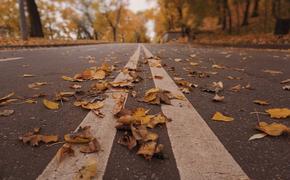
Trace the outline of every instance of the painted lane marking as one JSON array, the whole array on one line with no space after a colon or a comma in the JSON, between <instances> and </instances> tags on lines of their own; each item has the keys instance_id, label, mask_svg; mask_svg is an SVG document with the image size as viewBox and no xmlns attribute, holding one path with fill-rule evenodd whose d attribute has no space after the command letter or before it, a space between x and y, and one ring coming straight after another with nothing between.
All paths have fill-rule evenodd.
<instances>
[{"instance_id":1,"label":"painted lane marking","mask_svg":"<svg viewBox=\"0 0 290 180\"><path fill-rule=\"evenodd\" d=\"M1 62L13 61L23 59L23 57L16 57L12 58L8 58L0 59L0 63Z\"/></svg>"},{"instance_id":2,"label":"painted lane marking","mask_svg":"<svg viewBox=\"0 0 290 180\"><path fill-rule=\"evenodd\" d=\"M154 78L155 87L171 91L174 94L183 96L186 101L176 100L172 100L172 105L162 105L161 108L163 113L173 120L167 124L167 129L179 173L182 180L186 180L193 179L197 180L210 179L226 179L230 180L249 179L248 177L226 149L192 105L179 89L175 83L164 69L150 66L151 72L153 77L156 75L163 76L163 79L158 79ZM142 45L146 58L153 57L152 53ZM149 65L156 61L152 59L153 60L149 60Z\"/></svg>"},{"instance_id":3,"label":"painted lane marking","mask_svg":"<svg viewBox=\"0 0 290 180\"><path fill-rule=\"evenodd\" d=\"M96 137L100 143L102 150L101 152L89 154L84 154L79 152L79 146L74 146L75 156L67 158L65 158L62 162L58 164L56 157L53 158L46 168L42 173L37 179L40 180L45 180L56 179L69 180L73 179L76 174L81 167L84 166L88 159L93 158L97 160L97 177L94 179L102 179L105 172L106 167L107 163L111 150L116 131L115 127L116 121L112 113L115 103L114 97L121 95L127 99L129 93L117 91L109 93L106 93L108 96L105 101L105 105L101 110L105 117L103 118L98 118L93 112L89 112L77 129L81 126L91 126L91 131L94 137ZM125 67L132 69L136 69L140 54L141 45L139 45L133 56L132 55ZM126 80L128 75L121 72L114 81L115 82Z\"/></svg>"}]
</instances>

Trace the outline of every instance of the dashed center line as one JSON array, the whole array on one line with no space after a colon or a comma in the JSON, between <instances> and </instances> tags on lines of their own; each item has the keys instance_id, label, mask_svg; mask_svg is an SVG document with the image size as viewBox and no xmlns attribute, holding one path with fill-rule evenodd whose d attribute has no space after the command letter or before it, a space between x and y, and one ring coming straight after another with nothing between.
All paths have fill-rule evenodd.
<instances>
[{"instance_id":1,"label":"dashed center line","mask_svg":"<svg viewBox=\"0 0 290 180\"><path fill-rule=\"evenodd\" d=\"M154 83L157 88L168 90L174 94L183 96L185 100L171 100L172 105L162 105L161 108L163 113L173 121L167 124L167 129L179 173L182 180L194 179L197 180L219 179L234 180L249 179L249 178L218 139L189 101L183 94L168 74L163 68L153 67L152 66L156 60L152 59L149 62L152 76L158 75L163 77L163 79L158 79L154 78ZM153 54L143 46L146 58L153 57Z\"/></svg>"},{"instance_id":2,"label":"dashed center line","mask_svg":"<svg viewBox=\"0 0 290 180\"><path fill-rule=\"evenodd\" d=\"M23 57L16 57L12 58L8 58L0 59L0 63L1 62L13 61L23 59Z\"/></svg>"},{"instance_id":3,"label":"dashed center line","mask_svg":"<svg viewBox=\"0 0 290 180\"><path fill-rule=\"evenodd\" d=\"M94 179L102 179L104 174L107 163L111 150L113 142L116 132L115 125L116 121L113 115L113 110L115 103L114 97L122 95L127 98L129 93L117 91L109 93L106 93L108 96L104 102L104 107L102 108L102 112L105 116L102 118L97 117L93 112L89 112L77 129L81 126L82 127L87 126L91 126L91 131L93 136L97 138L101 145L102 151L97 153L87 154L83 154L79 152L79 147L77 146L74 148L75 152L75 156L65 159L59 164L55 156L43 172L37 179L40 180L48 180L53 179L70 180L74 178L79 169L81 169L89 159L95 159L97 162L97 177ZM125 67L136 70L140 54L140 45L139 45L133 56L129 60ZM126 80L128 75L121 72L116 78L113 82L118 82Z\"/></svg>"}]
</instances>

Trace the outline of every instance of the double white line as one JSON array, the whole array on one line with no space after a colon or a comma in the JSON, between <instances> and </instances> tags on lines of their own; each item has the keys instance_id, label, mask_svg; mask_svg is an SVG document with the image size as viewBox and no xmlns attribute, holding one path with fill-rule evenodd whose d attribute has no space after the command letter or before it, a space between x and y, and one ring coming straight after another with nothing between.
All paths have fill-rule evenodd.
<instances>
[{"instance_id":1,"label":"double white line","mask_svg":"<svg viewBox=\"0 0 290 180\"><path fill-rule=\"evenodd\" d=\"M197 112L189 101L184 97L185 101L177 100L172 100L172 105L162 105L161 108L165 115L173 120L167 124L167 129L179 173L182 180L217 179L227 179L231 180L244 179L249 179L240 167L228 152ZM93 134L99 141L103 151L98 153L83 155L76 149L75 156L65 159L59 165L55 157L52 160L43 172L38 178L39 180L46 179L73 179L76 173L84 164L88 158L95 158L97 161L97 169L98 173L96 179L102 179L111 150L116 131L114 127L115 125L115 120L112 113L114 105L114 100L111 93L105 101L105 105L102 111L105 115L104 119L100 119L91 112L84 119L80 126L91 126L91 130ZM184 96L174 82L163 68L150 67L153 76L158 75L163 76L163 79L154 79L155 86L159 88L171 91L172 93ZM140 45L125 67L136 69L140 54ZM127 77L121 72L114 81L121 81ZM146 57L153 57L152 53L142 45ZM113 94L120 94L126 97L129 95L124 92L113 92ZM150 63L155 60L150 60Z\"/></svg>"}]
</instances>

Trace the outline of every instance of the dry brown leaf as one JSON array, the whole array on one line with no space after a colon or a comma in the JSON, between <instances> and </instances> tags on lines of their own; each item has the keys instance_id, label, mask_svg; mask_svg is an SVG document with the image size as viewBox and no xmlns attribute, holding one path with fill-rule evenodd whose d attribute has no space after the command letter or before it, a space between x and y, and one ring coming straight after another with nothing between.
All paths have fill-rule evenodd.
<instances>
[{"instance_id":1,"label":"dry brown leaf","mask_svg":"<svg viewBox=\"0 0 290 180\"><path fill-rule=\"evenodd\" d=\"M221 65L215 64L214 65L213 63L212 68L219 69L225 69L226 67Z\"/></svg>"},{"instance_id":2,"label":"dry brown leaf","mask_svg":"<svg viewBox=\"0 0 290 180\"><path fill-rule=\"evenodd\" d=\"M282 87L284 91L285 90L290 91L290 85L287 85Z\"/></svg>"},{"instance_id":3,"label":"dry brown leaf","mask_svg":"<svg viewBox=\"0 0 290 180\"><path fill-rule=\"evenodd\" d=\"M230 88L231 91L235 92L239 92L241 90L242 86L239 84L237 85L236 85Z\"/></svg>"},{"instance_id":4,"label":"dry brown leaf","mask_svg":"<svg viewBox=\"0 0 290 180\"><path fill-rule=\"evenodd\" d=\"M269 103L267 101L263 100L255 100L253 101L255 104L262 105L269 105Z\"/></svg>"},{"instance_id":5,"label":"dry brown leaf","mask_svg":"<svg viewBox=\"0 0 290 180\"><path fill-rule=\"evenodd\" d=\"M270 114L271 118L283 119L289 117L290 117L290 109L286 108L272 108L274 109L269 109L265 111Z\"/></svg>"},{"instance_id":6,"label":"dry brown leaf","mask_svg":"<svg viewBox=\"0 0 290 180\"><path fill-rule=\"evenodd\" d=\"M263 72L268 73L272 74L270 75L276 75L284 73L283 72L275 70L263 70Z\"/></svg>"},{"instance_id":7,"label":"dry brown leaf","mask_svg":"<svg viewBox=\"0 0 290 180\"><path fill-rule=\"evenodd\" d=\"M132 82L130 81L121 81L117 82L110 82L111 86L115 88L132 88L133 86Z\"/></svg>"},{"instance_id":8,"label":"dry brown leaf","mask_svg":"<svg viewBox=\"0 0 290 180\"><path fill-rule=\"evenodd\" d=\"M109 83L105 81L100 81L102 82L93 83L95 84L91 85L91 89L99 92L107 90L109 87Z\"/></svg>"},{"instance_id":9,"label":"dry brown leaf","mask_svg":"<svg viewBox=\"0 0 290 180\"><path fill-rule=\"evenodd\" d=\"M51 110L55 110L59 109L59 104L55 102L47 100L48 99L43 99L43 103L45 107Z\"/></svg>"},{"instance_id":10,"label":"dry brown leaf","mask_svg":"<svg viewBox=\"0 0 290 180\"><path fill-rule=\"evenodd\" d=\"M167 117L165 115L161 114L158 114L156 115L150 119L150 121L147 125L147 127L152 128L153 128L157 125L160 124L164 124L169 121Z\"/></svg>"},{"instance_id":11,"label":"dry brown leaf","mask_svg":"<svg viewBox=\"0 0 290 180\"><path fill-rule=\"evenodd\" d=\"M82 86L78 84L74 84L69 87L72 89L81 89L82 87Z\"/></svg>"},{"instance_id":12,"label":"dry brown leaf","mask_svg":"<svg viewBox=\"0 0 290 180\"><path fill-rule=\"evenodd\" d=\"M235 120L234 119L234 118L227 116L226 116L219 112L217 112L213 115L212 120L219 121L223 121L227 122Z\"/></svg>"},{"instance_id":13,"label":"dry brown leaf","mask_svg":"<svg viewBox=\"0 0 290 180\"><path fill-rule=\"evenodd\" d=\"M23 74L23 77L35 77L35 75L31 74Z\"/></svg>"},{"instance_id":14,"label":"dry brown leaf","mask_svg":"<svg viewBox=\"0 0 290 180\"><path fill-rule=\"evenodd\" d=\"M223 101L225 97L224 96L220 96L217 94L215 94L214 98L213 96L213 101L218 102L222 102Z\"/></svg>"},{"instance_id":15,"label":"dry brown leaf","mask_svg":"<svg viewBox=\"0 0 290 180\"><path fill-rule=\"evenodd\" d=\"M11 93L10 93L7 95L1 98L0 99L0 103L7 100L16 94L13 92Z\"/></svg>"},{"instance_id":16,"label":"dry brown leaf","mask_svg":"<svg viewBox=\"0 0 290 180\"><path fill-rule=\"evenodd\" d=\"M278 123L273 123L269 124L265 122L260 122L257 126L256 128L261 131L267 134L267 135L274 136L279 136L283 134L284 133L290 133L290 129L286 126L282 124Z\"/></svg>"},{"instance_id":17,"label":"dry brown leaf","mask_svg":"<svg viewBox=\"0 0 290 180\"><path fill-rule=\"evenodd\" d=\"M92 103L82 104L81 107L85 109L92 110L96 110L102 108L104 106L104 102L102 101L98 101L94 103Z\"/></svg>"},{"instance_id":18,"label":"dry brown leaf","mask_svg":"<svg viewBox=\"0 0 290 180\"><path fill-rule=\"evenodd\" d=\"M290 83L290 79L286 79L286 80L281 81L281 85L282 84Z\"/></svg>"},{"instance_id":19,"label":"dry brown leaf","mask_svg":"<svg viewBox=\"0 0 290 180\"><path fill-rule=\"evenodd\" d=\"M156 149L157 143L153 141L149 142L142 144L137 153L139 155L145 156L143 157L148 160L152 158L154 154Z\"/></svg>"},{"instance_id":20,"label":"dry brown leaf","mask_svg":"<svg viewBox=\"0 0 290 180\"><path fill-rule=\"evenodd\" d=\"M90 129L92 127L88 126L84 126L86 127L81 127L75 132L68 134L67 133L64 137L64 140L69 143L78 143L76 144L88 143L93 139Z\"/></svg>"},{"instance_id":21,"label":"dry brown leaf","mask_svg":"<svg viewBox=\"0 0 290 180\"><path fill-rule=\"evenodd\" d=\"M116 98L115 104L113 110L113 114L115 115L119 113L122 109L124 105L124 103L126 99L127 98L123 95L119 95L121 96L117 99Z\"/></svg>"},{"instance_id":22,"label":"dry brown leaf","mask_svg":"<svg viewBox=\"0 0 290 180\"><path fill-rule=\"evenodd\" d=\"M145 95L142 100L141 98L140 101L146 102L152 104L161 104L159 103L171 104L170 97L171 95L169 91L158 89L160 88L154 88L150 89L145 92Z\"/></svg>"},{"instance_id":23,"label":"dry brown leaf","mask_svg":"<svg viewBox=\"0 0 290 180\"><path fill-rule=\"evenodd\" d=\"M73 179L76 180L90 180L94 177L96 176L97 172L97 163L95 159L92 158L87 161L85 166L84 166L79 170L77 174Z\"/></svg>"},{"instance_id":24,"label":"dry brown leaf","mask_svg":"<svg viewBox=\"0 0 290 180\"><path fill-rule=\"evenodd\" d=\"M106 72L105 71L100 69L101 70L97 70L94 74L92 78L96 80L103 80L106 76Z\"/></svg>"},{"instance_id":25,"label":"dry brown leaf","mask_svg":"<svg viewBox=\"0 0 290 180\"><path fill-rule=\"evenodd\" d=\"M25 134L24 135L19 137L19 141L20 139L23 143L27 144L25 143L30 143L31 146L38 146L40 142L43 142L47 144L47 143L56 142L58 141L58 136L54 135L44 135L36 134L39 132L35 131L37 132L29 132Z\"/></svg>"},{"instance_id":26,"label":"dry brown leaf","mask_svg":"<svg viewBox=\"0 0 290 180\"><path fill-rule=\"evenodd\" d=\"M0 110L0 116L3 116L7 117L13 114L14 112L14 110L10 110L4 109L6 110Z\"/></svg>"},{"instance_id":27,"label":"dry brown leaf","mask_svg":"<svg viewBox=\"0 0 290 180\"><path fill-rule=\"evenodd\" d=\"M28 85L29 88L37 90L38 89L42 86L49 84L46 82L35 82Z\"/></svg>"},{"instance_id":28,"label":"dry brown leaf","mask_svg":"<svg viewBox=\"0 0 290 180\"><path fill-rule=\"evenodd\" d=\"M129 150L133 149L137 144L137 142L135 138L133 137L135 136L131 136L127 134L124 134L118 141L118 143L122 145L127 146Z\"/></svg>"},{"instance_id":29,"label":"dry brown leaf","mask_svg":"<svg viewBox=\"0 0 290 180\"><path fill-rule=\"evenodd\" d=\"M93 138L87 145L83 146L80 150L80 152L85 153L93 153L98 152L102 149L101 148L100 144L96 138Z\"/></svg>"}]
</instances>

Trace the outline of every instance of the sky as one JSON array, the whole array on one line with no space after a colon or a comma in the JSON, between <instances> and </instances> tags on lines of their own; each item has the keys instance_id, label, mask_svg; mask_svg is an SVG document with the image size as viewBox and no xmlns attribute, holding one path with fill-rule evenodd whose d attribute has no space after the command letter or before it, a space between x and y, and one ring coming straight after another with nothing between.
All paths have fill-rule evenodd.
<instances>
[{"instance_id":1,"label":"sky","mask_svg":"<svg viewBox=\"0 0 290 180\"><path fill-rule=\"evenodd\" d=\"M156 0L129 0L129 9L133 11L134 12L142 11L148 9L153 8L151 7L156 7ZM146 24L147 30L148 28L147 34L151 39L152 41L155 35L154 28L154 21L150 21Z\"/></svg>"}]
</instances>

